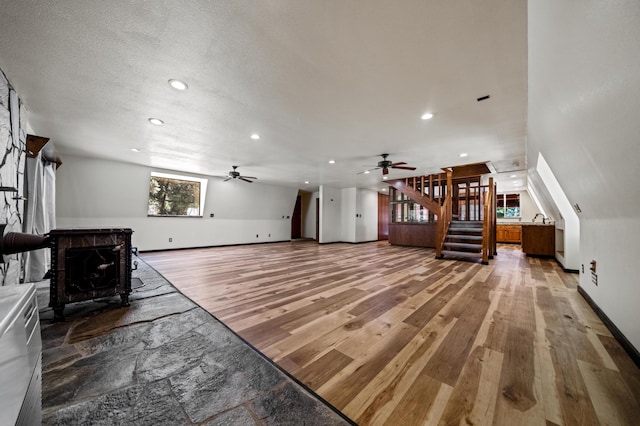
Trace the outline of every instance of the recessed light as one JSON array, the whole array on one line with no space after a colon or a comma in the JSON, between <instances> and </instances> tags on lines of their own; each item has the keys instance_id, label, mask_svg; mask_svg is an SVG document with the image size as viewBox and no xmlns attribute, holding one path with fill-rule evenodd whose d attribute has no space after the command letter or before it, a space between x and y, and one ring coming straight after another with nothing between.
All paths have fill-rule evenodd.
<instances>
[{"instance_id":1,"label":"recessed light","mask_svg":"<svg viewBox=\"0 0 640 426\"><path fill-rule=\"evenodd\" d=\"M303 183L308 184L309 184L309 181L306 181Z\"/></svg>"},{"instance_id":2,"label":"recessed light","mask_svg":"<svg viewBox=\"0 0 640 426\"><path fill-rule=\"evenodd\" d=\"M511 175L510 178L515 178L518 176L516 175Z\"/></svg>"},{"instance_id":3,"label":"recessed light","mask_svg":"<svg viewBox=\"0 0 640 426\"><path fill-rule=\"evenodd\" d=\"M422 120L428 120L432 118L433 118L434 115L431 113L424 113L421 117Z\"/></svg>"},{"instance_id":4,"label":"recessed light","mask_svg":"<svg viewBox=\"0 0 640 426\"><path fill-rule=\"evenodd\" d=\"M329 160L329 164L335 164L335 160Z\"/></svg>"},{"instance_id":5,"label":"recessed light","mask_svg":"<svg viewBox=\"0 0 640 426\"><path fill-rule=\"evenodd\" d=\"M159 126L161 126L165 124L163 120L156 118L149 118L148 121L152 124Z\"/></svg>"},{"instance_id":6,"label":"recessed light","mask_svg":"<svg viewBox=\"0 0 640 426\"><path fill-rule=\"evenodd\" d=\"M174 89L182 91L186 90L188 87L188 86L185 82L175 79L171 79L170 78L169 83Z\"/></svg>"},{"instance_id":7,"label":"recessed light","mask_svg":"<svg viewBox=\"0 0 640 426\"><path fill-rule=\"evenodd\" d=\"M369 174L370 172L371 171L368 170L364 171L364 174Z\"/></svg>"},{"instance_id":8,"label":"recessed light","mask_svg":"<svg viewBox=\"0 0 640 426\"><path fill-rule=\"evenodd\" d=\"M383 176L383 180L387 180L389 178L387 176Z\"/></svg>"},{"instance_id":9,"label":"recessed light","mask_svg":"<svg viewBox=\"0 0 640 426\"><path fill-rule=\"evenodd\" d=\"M467 157L468 155L468 153L461 153L460 152L459 157Z\"/></svg>"},{"instance_id":10,"label":"recessed light","mask_svg":"<svg viewBox=\"0 0 640 426\"><path fill-rule=\"evenodd\" d=\"M251 135L251 139L255 140L259 140L260 138L261 137L257 134L255 133Z\"/></svg>"},{"instance_id":11,"label":"recessed light","mask_svg":"<svg viewBox=\"0 0 640 426\"><path fill-rule=\"evenodd\" d=\"M142 151L138 148L131 148L131 151L136 152L140 152Z\"/></svg>"},{"instance_id":12,"label":"recessed light","mask_svg":"<svg viewBox=\"0 0 640 426\"><path fill-rule=\"evenodd\" d=\"M382 188L382 191L385 192L388 190L386 188Z\"/></svg>"}]
</instances>

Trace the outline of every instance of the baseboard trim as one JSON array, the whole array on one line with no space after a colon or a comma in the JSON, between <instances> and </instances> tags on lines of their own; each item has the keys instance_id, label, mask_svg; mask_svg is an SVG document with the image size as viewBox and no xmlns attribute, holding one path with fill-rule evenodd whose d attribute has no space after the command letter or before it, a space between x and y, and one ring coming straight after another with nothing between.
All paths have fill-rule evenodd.
<instances>
[{"instance_id":1,"label":"baseboard trim","mask_svg":"<svg viewBox=\"0 0 640 426\"><path fill-rule=\"evenodd\" d=\"M582 287L578 285L577 290L587 302L614 337L620 344L628 355L629 355L634 363L640 368L640 353L609 318L599 307Z\"/></svg>"},{"instance_id":2,"label":"baseboard trim","mask_svg":"<svg viewBox=\"0 0 640 426\"><path fill-rule=\"evenodd\" d=\"M284 240L264 241L252 243L223 244L217 245L196 246L180 247L159 249L155 249L139 250L139 254L147 253L167 251L189 250L194 249L202 249L223 247L227 247L246 246L251 245L270 244L288 242L296 241L290 239L288 240Z\"/></svg>"}]
</instances>

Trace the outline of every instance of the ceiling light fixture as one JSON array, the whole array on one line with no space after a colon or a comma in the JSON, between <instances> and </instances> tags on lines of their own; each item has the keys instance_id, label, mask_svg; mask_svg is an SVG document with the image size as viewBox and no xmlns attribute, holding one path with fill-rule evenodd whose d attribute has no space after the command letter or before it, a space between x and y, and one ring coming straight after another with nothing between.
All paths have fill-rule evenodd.
<instances>
[{"instance_id":1,"label":"ceiling light fixture","mask_svg":"<svg viewBox=\"0 0 640 426\"><path fill-rule=\"evenodd\" d=\"M518 176L516 175L511 175L510 178L515 178Z\"/></svg>"},{"instance_id":2,"label":"ceiling light fixture","mask_svg":"<svg viewBox=\"0 0 640 426\"><path fill-rule=\"evenodd\" d=\"M149 118L148 121L152 124L159 126L161 126L165 124L166 123L162 120L157 118Z\"/></svg>"},{"instance_id":3,"label":"ceiling light fixture","mask_svg":"<svg viewBox=\"0 0 640 426\"><path fill-rule=\"evenodd\" d=\"M383 180L387 180L389 178L387 176L383 176Z\"/></svg>"},{"instance_id":4,"label":"ceiling light fixture","mask_svg":"<svg viewBox=\"0 0 640 426\"><path fill-rule=\"evenodd\" d=\"M468 153L461 153L460 152L459 157L467 157L468 155Z\"/></svg>"},{"instance_id":5,"label":"ceiling light fixture","mask_svg":"<svg viewBox=\"0 0 640 426\"><path fill-rule=\"evenodd\" d=\"M329 160L329 164L335 164L335 160Z\"/></svg>"},{"instance_id":6,"label":"ceiling light fixture","mask_svg":"<svg viewBox=\"0 0 640 426\"><path fill-rule=\"evenodd\" d=\"M421 117L422 120L428 120L434 117L433 113L424 113Z\"/></svg>"},{"instance_id":7,"label":"ceiling light fixture","mask_svg":"<svg viewBox=\"0 0 640 426\"><path fill-rule=\"evenodd\" d=\"M308 184L309 184L309 181L306 181L303 183Z\"/></svg>"},{"instance_id":8,"label":"ceiling light fixture","mask_svg":"<svg viewBox=\"0 0 640 426\"><path fill-rule=\"evenodd\" d=\"M260 138L261 137L257 134L255 133L251 135L251 139L255 140L259 140Z\"/></svg>"},{"instance_id":9,"label":"ceiling light fixture","mask_svg":"<svg viewBox=\"0 0 640 426\"><path fill-rule=\"evenodd\" d=\"M187 90L188 86L185 82L175 79L170 79L168 82L174 89L182 91Z\"/></svg>"},{"instance_id":10,"label":"ceiling light fixture","mask_svg":"<svg viewBox=\"0 0 640 426\"><path fill-rule=\"evenodd\" d=\"M137 152L141 152L142 151L138 148L131 148L131 151L139 153Z\"/></svg>"},{"instance_id":11,"label":"ceiling light fixture","mask_svg":"<svg viewBox=\"0 0 640 426\"><path fill-rule=\"evenodd\" d=\"M364 174L369 174L370 172L371 171L368 170L364 171Z\"/></svg>"}]
</instances>

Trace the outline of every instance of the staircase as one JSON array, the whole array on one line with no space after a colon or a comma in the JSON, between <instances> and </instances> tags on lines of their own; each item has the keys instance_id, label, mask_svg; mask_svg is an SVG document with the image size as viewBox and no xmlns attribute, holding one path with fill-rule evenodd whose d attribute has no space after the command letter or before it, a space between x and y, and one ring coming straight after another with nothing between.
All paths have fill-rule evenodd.
<instances>
[{"instance_id":1,"label":"staircase","mask_svg":"<svg viewBox=\"0 0 640 426\"><path fill-rule=\"evenodd\" d=\"M483 264L487 264L496 252L495 230L496 208L495 185L491 176L488 185L481 185L479 175L486 172L477 169L479 163L466 166L459 166L443 169L445 173L391 180L387 181L394 191L398 191L428 211L431 219L436 218L435 252L436 258L450 257L459 258L480 258ZM454 175L458 176L454 186Z\"/></svg>"},{"instance_id":2,"label":"staircase","mask_svg":"<svg viewBox=\"0 0 640 426\"><path fill-rule=\"evenodd\" d=\"M483 221L468 221L452 220L447 232L441 253L441 257L474 258L482 258L483 240ZM483 261L484 265L488 263Z\"/></svg>"}]
</instances>

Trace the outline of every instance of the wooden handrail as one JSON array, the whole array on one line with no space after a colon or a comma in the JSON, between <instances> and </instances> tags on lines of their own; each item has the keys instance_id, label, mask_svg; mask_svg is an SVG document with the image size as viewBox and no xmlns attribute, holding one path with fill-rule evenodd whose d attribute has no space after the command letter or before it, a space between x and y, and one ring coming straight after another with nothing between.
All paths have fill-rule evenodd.
<instances>
[{"instance_id":1,"label":"wooden handrail","mask_svg":"<svg viewBox=\"0 0 640 426\"><path fill-rule=\"evenodd\" d=\"M438 258L442 257L442 251L452 218L452 194L453 188L452 177L452 173L449 169L447 172L447 191L444 202L440 209L440 213L437 224L436 243L436 257Z\"/></svg>"},{"instance_id":2,"label":"wooden handrail","mask_svg":"<svg viewBox=\"0 0 640 426\"><path fill-rule=\"evenodd\" d=\"M483 229L482 233L483 237L482 244L482 261L484 264L488 264L489 256L493 257L494 249L495 226L494 217L492 206L494 205L495 191L495 187L493 183L493 178L490 178L487 190L483 191L484 214L483 221Z\"/></svg>"}]
</instances>

